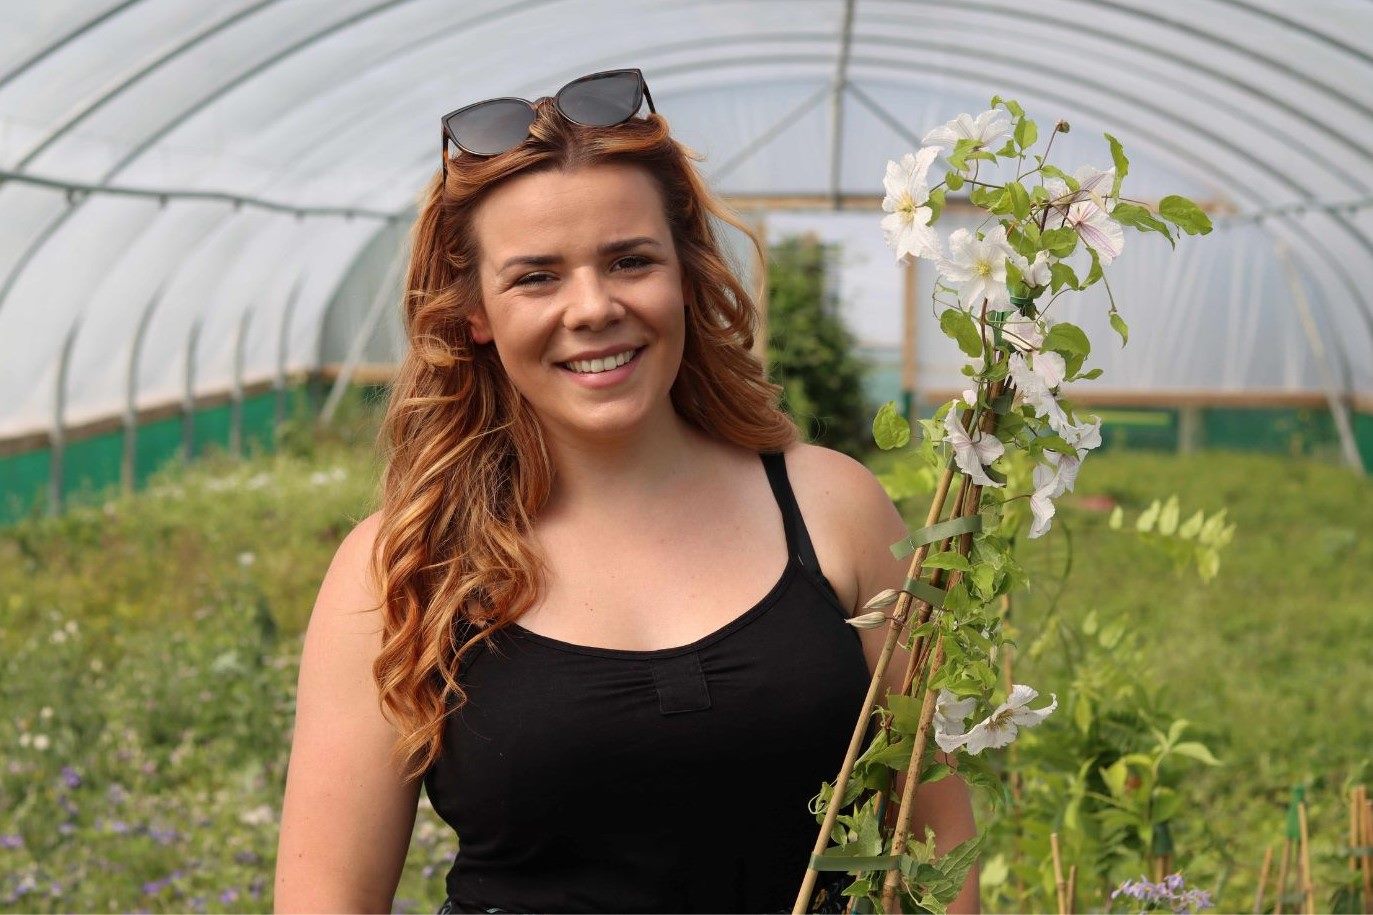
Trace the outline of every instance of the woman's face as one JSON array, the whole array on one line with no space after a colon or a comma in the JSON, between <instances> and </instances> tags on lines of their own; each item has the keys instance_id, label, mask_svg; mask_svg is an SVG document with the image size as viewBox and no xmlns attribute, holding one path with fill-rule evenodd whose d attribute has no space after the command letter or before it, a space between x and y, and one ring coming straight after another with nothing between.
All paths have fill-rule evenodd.
<instances>
[{"instance_id":1,"label":"woman's face","mask_svg":"<svg viewBox=\"0 0 1373 915\"><path fill-rule=\"evenodd\" d=\"M483 303L471 322L473 339L479 344L494 343L505 371L550 432L576 435L621 433L649 425L672 408L669 393L681 363L686 330L681 272L659 188L647 172L633 165L590 166L570 172L551 170L514 177L489 194L474 213Z\"/></svg>"}]
</instances>

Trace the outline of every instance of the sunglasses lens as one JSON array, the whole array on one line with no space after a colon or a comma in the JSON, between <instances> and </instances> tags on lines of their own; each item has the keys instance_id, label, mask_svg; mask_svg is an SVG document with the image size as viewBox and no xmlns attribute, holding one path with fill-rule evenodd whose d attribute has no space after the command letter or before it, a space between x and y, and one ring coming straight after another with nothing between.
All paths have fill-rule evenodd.
<instances>
[{"instance_id":1,"label":"sunglasses lens","mask_svg":"<svg viewBox=\"0 0 1373 915\"><path fill-rule=\"evenodd\" d=\"M596 76L575 81L560 91L557 100L559 108L568 119L585 126L611 126L625 121L636 112L640 101L640 80L636 73L625 72Z\"/></svg>"},{"instance_id":2,"label":"sunglasses lens","mask_svg":"<svg viewBox=\"0 0 1373 915\"><path fill-rule=\"evenodd\" d=\"M511 99L500 99L478 104L455 113L446 122L449 132L464 149L477 155L490 156L509 150L520 144L526 137L535 117L533 109L524 102Z\"/></svg>"}]
</instances>

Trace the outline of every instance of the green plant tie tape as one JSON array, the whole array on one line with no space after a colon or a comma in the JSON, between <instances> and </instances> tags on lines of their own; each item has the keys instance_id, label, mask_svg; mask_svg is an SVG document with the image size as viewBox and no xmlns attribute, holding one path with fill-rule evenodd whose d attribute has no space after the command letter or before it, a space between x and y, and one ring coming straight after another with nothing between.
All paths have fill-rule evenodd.
<instances>
[{"instance_id":1,"label":"green plant tie tape","mask_svg":"<svg viewBox=\"0 0 1373 915\"><path fill-rule=\"evenodd\" d=\"M920 546L938 541L952 536L980 531L982 526L982 519L980 514L958 517L917 530L905 539L889 546L894 558L900 559L912 554Z\"/></svg>"},{"instance_id":2,"label":"green plant tie tape","mask_svg":"<svg viewBox=\"0 0 1373 915\"><path fill-rule=\"evenodd\" d=\"M895 856L844 856L812 855L810 859L810 868L819 871L843 871L888 870L899 868L899 858Z\"/></svg>"},{"instance_id":3,"label":"green plant tie tape","mask_svg":"<svg viewBox=\"0 0 1373 915\"><path fill-rule=\"evenodd\" d=\"M1304 801L1305 785L1297 785L1292 788L1292 798L1287 812L1286 825L1286 837L1295 842L1300 840L1300 824L1299 805Z\"/></svg>"},{"instance_id":4,"label":"green plant tie tape","mask_svg":"<svg viewBox=\"0 0 1373 915\"><path fill-rule=\"evenodd\" d=\"M988 323L993 332L993 345L997 347L1004 345L1002 333L1003 325L1011 313L1007 311L991 311L987 313Z\"/></svg>"},{"instance_id":5,"label":"green plant tie tape","mask_svg":"<svg viewBox=\"0 0 1373 915\"><path fill-rule=\"evenodd\" d=\"M907 578L902 588L916 598L934 606L942 607L947 594L945 590L936 587L922 580Z\"/></svg>"}]
</instances>

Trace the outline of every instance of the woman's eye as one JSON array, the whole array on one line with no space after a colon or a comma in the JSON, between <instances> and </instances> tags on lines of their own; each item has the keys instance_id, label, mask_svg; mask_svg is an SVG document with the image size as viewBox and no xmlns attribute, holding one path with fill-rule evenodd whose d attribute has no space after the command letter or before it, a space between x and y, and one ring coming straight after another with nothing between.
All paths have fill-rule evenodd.
<instances>
[{"instance_id":1,"label":"woman's eye","mask_svg":"<svg viewBox=\"0 0 1373 915\"><path fill-rule=\"evenodd\" d=\"M651 260L645 257L636 255L632 255L620 259L617 263L622 265L626 265L629 269L635 269L652 264Z\"/></svg>"},{"instance_id":2,"label":"woman's eye","mask_svg":"<svg viewBox=\"0 0 1373 915\"><path fill-rule=\"evenodd\" d=\"M529 286L542 285L544 280L550 277L545 273L537 273L525 276L516 281L515 285L520 286Z\"/></svg>"}]
</instances>

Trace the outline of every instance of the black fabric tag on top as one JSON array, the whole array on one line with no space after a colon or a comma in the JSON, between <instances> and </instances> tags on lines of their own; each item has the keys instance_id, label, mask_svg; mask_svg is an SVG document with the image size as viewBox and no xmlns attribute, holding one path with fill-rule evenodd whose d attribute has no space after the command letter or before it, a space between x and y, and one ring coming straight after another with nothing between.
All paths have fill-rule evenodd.
<instances>
[{"instance_id":1,"label":"black fabric tag on top","mask_svg":"<svg viewBox=\"0 0 1373 915\"><path fill-rule=\"evenodd\" d=\"M711 702L706 681L697 654L693 652L676 657L649 660L652 670L659 699L660 712L664 715L710 709Z\"/></svg>"}]
</instances>

